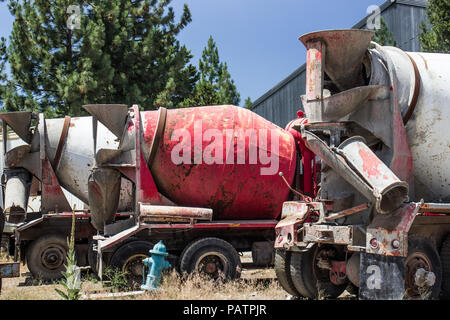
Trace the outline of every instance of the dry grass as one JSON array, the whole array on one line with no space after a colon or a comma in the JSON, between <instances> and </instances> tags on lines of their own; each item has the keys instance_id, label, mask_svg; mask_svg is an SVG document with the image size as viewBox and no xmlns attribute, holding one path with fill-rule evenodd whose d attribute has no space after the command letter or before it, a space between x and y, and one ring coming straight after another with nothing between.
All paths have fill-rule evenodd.
<instances>
[{"instance_id":1,"label":"dry grass","mask_svg":"<svg viewBox=\"0 0 450 320\"><path fill-rule=\"evenodd\" d=\"M275 277L273 270L269 269L259 269L257 270L244 270L241 279L224 282L220 280L214 280L208 279L197 274L183 277L179 275L176 271L164 274L160 286L156 292L149 291L143 294L133 296L113 297L103 298L101 299L142 300L228 300L232 299L247 300L284 300L287 296L286 292L280 287Z\"/></svg>"},{"instance_id":2,"label":"dry grass","mask_svg":"<svg viewBox=\"0 0 450 320\"><path fill-rule=\"evenodd\" d=\"M255 270L243 270L241 279L226 282L216 281L205 279L198 275L183 277L179 276L175 271L164 274L162 282L157 292L147 292L143 294L134 296L112 297L101 299L116 299L127 300L131 299L148 300L227 300L231 299L254 300L264 299L273 300L284 300L287 296L286 292L279 286L272 269L259 269ZM57 283L45 283L36 279L31 278L26 266L21 266L21 277L8 279L3 279L3 288L0 296L0 300L57 300L62 298L56 293L55 288L62 289L62 286ZM112 290L90 276L86 276L83 281L81 294L87 296L98 294L106 294Z\"/></svg>"},{"instance_id":3,"label":"dry grass","mask_svg":"<svg viewBox=\"0 0 450 320\"><path fill-rule=\"evenodd\" d=\"M215 280L207 279L199 275L192 275L188 277L181 277L175 272L168 274L164 277L160 287L157 292L149 292L141 296L136 296L137 299L148 299L157 300L161 299L172 300L228 300L232 299L247 300L256 300L260 299L269 300L274 300L285 299L287 295L274 278L264 277L261 274L270 272L272 270L259 270L259 275L256 277L249 272L240 279L232 281L224 282L220 280Z\"/></svg>"},{"instance_id":4,"label":"dry grass","mask_svg":"<svg viewBox=\"0 0 450 320\"><path fill-rule=\"evenodd\" d=\"M109 297L103 297L113 291L106 283L102 283L88 273L84 273L81 291L81 295L88 299L152 300L284 300L290 296L282 289L277 280L273 269L244 269L240 279L226 282L207 279L199 275L181 276L175 271L164 274L160 286L156 292L146 292L142 294L131 296ZM52 283L45 283L38 279L33 279L26 266L20 265L21 277L3 279L3 285L0 300L58 300L62 298L56 293L55 288L62 290L62 286L56 282ZM0 251L0 262L11 262L13 258ZM340 297L346 299L345 295ZM95 295L104 295L99 297Z\"/></svg>"},{"instance_id":5,"label":"dry grass","mask_svg":"<svg viewBox=\"0 0 450 320\"><path fill-rule=\"evenodd\" d=\"M95 295L105 295L111 292L112 288L100 282L87 272L83 276L81 295L88 299L153 300L284 300L290 296L281 288L276 278L274 270L270 269L244 269L240 279L226 282L212 280L196 275L182 277L175 271L163 275L162 281L157 291L132 296L110 297L95 297ZM0 300L61 300L54 288L63 289L59 283L45 283L38 279L33 279L26 266L20 265L21 277L3 279L3 285ZM4 253L0 252L0 262L11 262L12 258ZM341 298L346 298L344 294Z\"/></svg>"},{"instance_id":6,"label":"dry grass","mask_svg":"<svg viewBox=\"0 0 450 320\"><path fill-rule=\"evenodd\" d=\"M57 288L62 289L62 286L56 283L45 283L38 279L33 279L29 276L28 269L21 265L21 277L15 278L8 278L2 279L2 289L0 297L1 300L55 300L59 299L59 296L54 289Z\"/></svg>"},{"instance_id":7,"label":"dry grass","mask_svg":"<svg viewBox=\"0 0 450 320\"><path fill-rule=\"evenodd\" d=\"M11 256L6 252L1 249L0 252L0 262L13 262L13 257Z\"/></svg>"}]
</instances>

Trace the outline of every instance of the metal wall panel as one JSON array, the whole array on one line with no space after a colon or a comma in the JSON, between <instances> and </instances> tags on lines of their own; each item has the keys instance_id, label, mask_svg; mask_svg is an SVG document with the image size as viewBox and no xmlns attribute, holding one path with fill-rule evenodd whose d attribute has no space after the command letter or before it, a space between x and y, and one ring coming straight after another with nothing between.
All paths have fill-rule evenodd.
<instances>
[{"instance_id":1,"label":"metal wall panel","mask_svg":"<svg viewBox=\"0 0 450 320\"><path fill-rule=\"evenodd\" d=\"M291 74L258 99L254 101L254 112L283 128L293 119L295 119L297 111L303 109L299 97L305 93L306 74L304 64ZM397 0L393 2L389 0L380 6L382 16L393 35L398 47L406 51L421 51L420 47L418 37L420 31L419 27L422 21L426 21L425 7L427 2L426 0ZM367 17L365 17L352 28L362 29L366 28Z\"/></svg>"}]
</instances>

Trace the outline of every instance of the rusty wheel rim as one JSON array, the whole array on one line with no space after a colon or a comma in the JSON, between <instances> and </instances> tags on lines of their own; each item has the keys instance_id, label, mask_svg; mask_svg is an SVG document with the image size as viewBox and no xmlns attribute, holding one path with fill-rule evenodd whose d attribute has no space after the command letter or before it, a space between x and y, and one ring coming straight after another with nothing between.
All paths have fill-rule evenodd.
<instances>
[{"instance_id":1,"label":"rusty wheel rim","mask_svg":"<svg viewBox=\"0 0 450 320\"><path fill-rule=\"evenodd\" d=\"M66 250L61 246L57 245L53 245L48 247L43 250L40 256L41 258L41 262L44 267L50 270L56 270L62 267L63 267L65 261L66 255Z\"/></svg>"},{"instance_id":2,"label":"rusty wheel rim","mask_svg":"<svg viewBox=\"0 0 450 320\"><path fill-rule=\"evenodd\" d=\"M425 269L427 271L433 271L431 262L426 255L422 253L416 252L407 258L405 264L406 269L405 282L405 295L407 299L412 299L417 300L422 299L422 293L420 289L415 283L415 275L417 270L421 268Z\"/></svg>"},{"instance_id":3,"label":"rusty wheel rim","mask_svg":"<svg viewBox=\"0 0 450 320\"><path fill-rule=\"evenodd\" d=\"M227 265L225 256L217 252L209 252L199 257L195 266L195 270L200 273L208 276L214 279L217 279L221 273L225 274L228 270L228 265Z\"/></svg>"},{"instance_id":4,"label":"rusty wheel rim","mask_svg":"<svg viewBox=\"0 0 450 320\"><path fill-rule=\"evenodd\" d=\"M148 257L143 254L137 254L133 255L126 260L123 266L122 271L126 273L126 277L128 284L131 288L139 288L143 280L142 278L144 265L142 260Z\"/></svg>"},{"instance_id":5,"label":"rusty wheel rim","mask_svg":"<svg viewBox=\"0 0 450 320\"><path fill-rule=\"evenodd\" d=\"M313 258L313 274L316 280L331 282L329 270L322 269L317 266L319 265L317 265L320 253L324 250L330 250L330 249L326 247L322 247L322 248L317 247L314 253Z\"/></svg>"}]
</instances>

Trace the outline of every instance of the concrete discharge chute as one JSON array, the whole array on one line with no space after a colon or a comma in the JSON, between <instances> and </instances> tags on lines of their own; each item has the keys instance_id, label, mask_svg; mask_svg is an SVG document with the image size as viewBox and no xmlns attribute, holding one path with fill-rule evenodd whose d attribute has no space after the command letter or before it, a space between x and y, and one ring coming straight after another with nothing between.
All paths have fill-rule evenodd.
<instances>
[{"instance_id":1,"label":"concrete discharge chute","mask_svg":"<svg viewBox=\"0 0 450 320\"><path fill-rule=\"evenodd\" d=\"M346 140L336 148L329 148L325 143L312 133L308 132L304 132L307 146L329 166L369 200L374 202L378 213L389 213L401 206L401 204L408 200L408 184L399 180L397 176L380 160L366 144L364 138L355 136Z\"/></svg>"}]
</instances>

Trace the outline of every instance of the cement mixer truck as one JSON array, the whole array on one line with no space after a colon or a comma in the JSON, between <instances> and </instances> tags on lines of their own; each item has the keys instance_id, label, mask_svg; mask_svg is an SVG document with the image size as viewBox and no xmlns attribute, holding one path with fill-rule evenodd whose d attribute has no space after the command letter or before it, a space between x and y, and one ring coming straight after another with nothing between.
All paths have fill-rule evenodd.
<instances>
[{"instance_id":1,"label":"cement mixer truck","mask_svg":"<svg viewBox=\"0 0 450 320\"><path fill-rule=\"evenodd\" d=\"M319 189L314 198L300 201L288 201L283 204L281 220L276 227L275 247L277 251L275 267L280 282L287 292L299 297L316 298L320 296L336 299L347 287L359 294L359 299L423 299L450 298L450 165L449 106L450 54L411 53L392 47L381 46L371 41L374 32L366 30L331 30L310 33L299 37L307 49L306 94L301 97L307 120L301 119L293 121L290 125L306 148L321 159Z\"/></svg>"}]
</instances>

